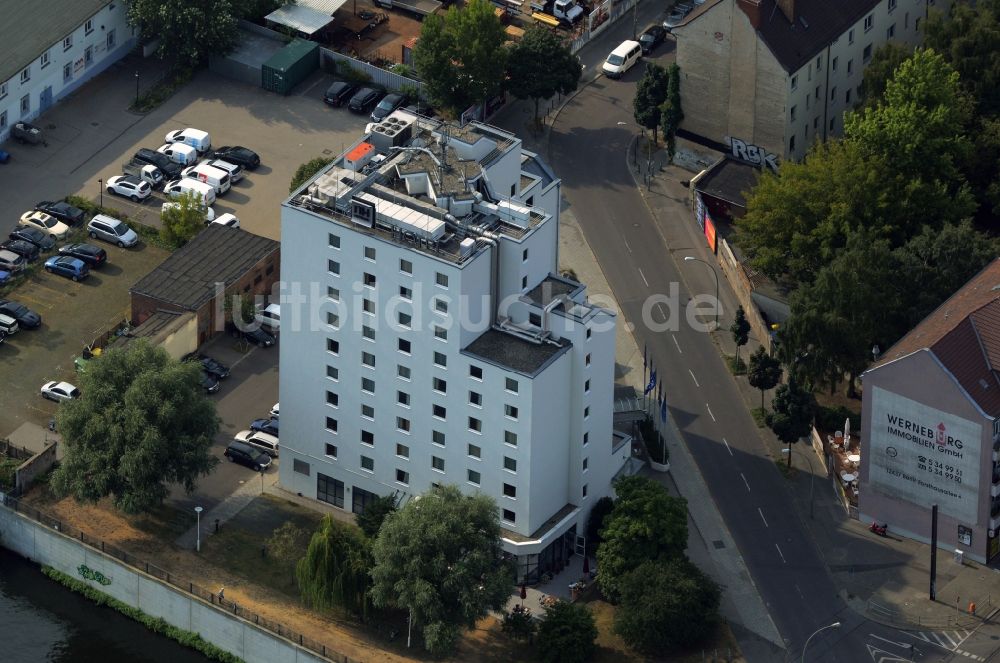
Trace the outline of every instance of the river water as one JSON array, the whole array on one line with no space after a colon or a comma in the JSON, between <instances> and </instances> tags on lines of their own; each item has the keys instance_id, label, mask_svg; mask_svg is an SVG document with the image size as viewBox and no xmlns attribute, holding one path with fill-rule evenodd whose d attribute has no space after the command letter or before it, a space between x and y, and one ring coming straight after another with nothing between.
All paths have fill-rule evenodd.
<instances>
[{"instance_id":1,"label":"river water","mask_svg":"<svg viewBox=\"0 0 1000 663\"><path fill-rule=\"evenodd\" d=\"M45 577L36 566L0 547L0 662L9 663L204 663L207 659L199 653L164 637L152 633L140 624L107 607L101 607Z\"/></svg>"}]
</instances>

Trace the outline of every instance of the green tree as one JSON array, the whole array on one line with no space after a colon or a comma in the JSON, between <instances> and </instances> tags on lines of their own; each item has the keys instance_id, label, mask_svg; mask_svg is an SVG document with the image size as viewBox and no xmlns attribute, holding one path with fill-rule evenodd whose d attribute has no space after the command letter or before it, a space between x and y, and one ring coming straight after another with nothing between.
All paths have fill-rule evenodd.
<instances>
[{"instance_id":1,"label":"green tree","mask_svg":"<svg viewBox=\"0 0 1000 663\"><path fill-rule=\"evenodd\" d=\"M963 85L976 101L981 114L991 116L1000 115L1000 2L996 0L980 0L973 4L954 3L948 15L932 10L923 26L925 46L943 54L960 75Z\"/></svg>"},{"instance_id":2,"label":"green tree","mask_svg":"<svg viewBox=\"0 0 1000 663\"><path fill-rule=\"evenodd\" d=\"M764 399L765 391L775 387L780 382L782 374L781 364L778 360L767 353L762 345L749 357L748 374L749 385L759 389L761 394L761 410L764 410Z\"/></svg>"},{"instance_id":3,"label":"green tree","mask_svg":"<svg viewBox=\"0 0 1000 663\"><path fill-rule=\"evenodd\" d=\"M394 494L387 494L389 495L380 496L366 506L363 512L356 515L356 523L369 539L373 539L377 536L382 524L387 517L398 509L398 497Z\"/></svg>"},{"instance_id":4,"label":"green tree","mask_svg":"<svg viewBox=\"0 0 1000 663\"><path fill-rule=\"evenodd\" d=\"M610 601L618 601L621 577L647 560L664 560L682 556L687 544L687 500L670 496L662 485L647 477L631 476L617 479L613 486L618 497L602 531L603 541L597 552L598 580L602 592Z\"/></svg>"},{"instance_id":5,"label":"green tree","mask_svg":"<svg viewBox=\"0 0 1000 663\"><path fill-rule=\"evenodd\" d=\"M352 614L365 617L369 607L368 592L371 586L372 557L369 544L359 528L335 520L327 514L322 520L317 530L312 536L304 557L297 562L296 577L303 602L309 607L319 610L340 609Z\"/></svg>"},{"instance_id":6,"label":"green tree","mask_svg":"<svg viewBox=\"0 0 1000 663\"><path fill-rule=\"evenodd\" d=\"M608 517L612 513L614 506L614 500L610 497L606 496L599 499L592 508L588 518L586 533L587 539L586 544L588 551L596 551L602 540L601 532Z\"/></svg>"},{"instance_id":7,"label":"green tree","mask_svg":"<svg viewBox=\"0 0 1000 663\"><path fill-rule=\"evenodd\" d=\"M295 172L291 181L289 188L289 193L293 192L299 188L321 170L334 161L334 158L316 157L300 165Z\"/></svg>"},{"instance_id":8,"label":"green tree","mask_svg":"<svg viewBox=\"0 0 1000 663\"><path fill-rule=\"evenodd\" d=\"M598 633L593 615L585 605L559 601L546 609L545 615L538 627L538 650L541 660L545 663L583 663L591 658L597 649L595 643Z\"/></svg>"},{"instance_id":9,"label":"green tree","mask_svg":"<svg viewBox=\"0 0 1000 663\"><path fill-rule=\"evenodd\" d=\"M555 94L568 95L577 89L582 72L582 66L579 60L554 32L536 24L529 27L520 41L510 48L507 60L507 88L517 99L534 99L534 120L537 126L539 119L539 103L541 99L550 100Z\"/></svg>"},{"instance_id":10,"label":"green tree","mask_svg":"<svg viewBox=\"0 0 1000 663\"><path fill-rule=\"evenodd\" d=\"M239 17L250 21L263 23L262 19L272 12L293 0L232 0L235 9Z\"/></svg>"},{"instance_id":11,"label":"green tree","mask_svg":"<svg viewBox=\"0 0 1000 663\"><path fill-rule=\"evenodd\" d=\"M706 642L714 635L719 622L718 610L722 593L718 585L684 557L661 562L646 561L622 578L622 600L615 613L614 630L631 647L641 652L661 656L673 650L690 648Z\"/></svg>"},{"instance_id":12,"label":"green tree","mask_svg":"<svg viewBox=\"0 0 1000 663\"><path fill-rule=\"evenodd\" d=\"M291 521L287 521L272 531L272 535L265 541L265 549L270 560L285 570L289 571L290 575L294 575L295 568L309 540L308 532Z\"/></svg>"},{"instance_id":13,"label":"green tree","mask_svg":"<svg viewBox=\"0 0 1000 663\"><path fill-rule=\"evenodd\" d=\"M667 98L669 75L667 69L654 63L648 62L642 76L637 84L636 91L633 101L633 115L637 123L644 127L653 131L653 143L657 144L657 131L660 125L662 107Z\"/></svg>"},{"instance_id":14,"label":"green tree","mask_svg":"<svg viewBox=\"0 0 1000 663\"><path fill-rule=\"evenodd\" d=\"M415 65L426 87L429 97L438 105L449 109L458 114L474 104L483 102L499 93L502 89L506 67L505 32L494 12L494 5L486 0L470 0L462 10L453 5L443 17L433 14L425 18L413 56Z\"/></svg>"},{"instance_id":15,"label":"green tree","mask_svg":"<svg viewBox=\"0 0 1000 663\"><path fill-rule=\"evenodd\" d=\"M128 19L131 24L138 27L143 40L159 39L157 54L160 58L171 58L174 62L189 65L201 63L211 54L226 54L234 48L239 39L236 11L231 0L202 0L198 2L187 0L131 0L127 5Z\"/></svg>"},{"instance_id":16,"label":"green tree","mask_svg":"<svg viewBox=\"0 0 1000 663\"><path fill-rule=\"evenodd\" d=\"M373 584L370 594L376 607L393 606L408 611L414 628L422 630L425 646L431 653L444 654L452 649L462 629L471 628L491 611L500 611L507 602L514 579L514 567L504 556L501 546L498 508L493 500L483 494L463 495L456 486L434 487L430 492L408 502L385 520L373 545L374 563L371 573Z\"/></svg>"},{"instance_id":17,"label":"green tree","mask_svg":"<svg viewBox=\"0 0 1000 663\"><path fill-rule=\"evenodd\" d=\"M810 434L816 405L815 400L812 393L800 387L794 378L790 378L788 383L780 385L777 389L772 403L773 411L768 418L769 425L780 441L791 445ZM791 448L789 448L788 459L788 467L791 468Z\"/></svg>"},{"instance_id":18,"label":"green tree","mask_svg":"<svg viewBox=\"0 0 1000 663\"><path fill-rule=\"evenodd\" d=\"M81 398L62 403L57 414L58 426L65 445L65 456L52 475L51 484L57 494L73 496L77 501L91 503L111 495L115 507L129 514L145 512L159 505L169 493L169 484L179 484L189 493L194 490L198 477L207 476L219 461L210 451L219 425L213 404L204 396L199 368L191 363L172 360L164 349L153 347L145 340L138 340L124 349L113 349L104 353L99 361L90 363L86 372L78 375Z\"/></svg>"},{"instance_id":19,"label":"green tree","mask_svg":"<svg viewBox=\"0 0 1000 663\"><path fill-rule=\"evenodd\" d=\"M177 248L186 243L205 228L206 209L200 196L189 193L182 193L176 201L176 205L172 205L161 212L161 227L159 233L162 240L169 245Z\"/></svg>"},{"instance_id":20,"label":"green tree","mask_svg":"<svg viewBox=\"0 0 1000 663\"><path fill-rule=\"evenodd\" d=\"M675 152L676 134L684 117L681 101L680 90L680 74L678 65L674 63L669 66L668 71L669 76L666 99L662 105L660 114L662 131L666 142L669 159L672 160Z\"/></svg>"},{"instance_id":21,"label":"green tree","mask_svg":"<svg viewBox=\"0 0 1000 663\"><path fill-rule=\"evenodd\" d=\"M502 623L502 632L506 634L514 640L523 641L532 641L536 628L535 620L531 612L528 608L521 605L514 605L510 611L504 613Z\"/></svg>"},{"instance_id":22,"label":"green tree","mask_svg":"<svg viewBox=\"0 0 1000 663\"><path fill-rule=\"evenodd\" d=\"M894 75L899 66L913 54L913 48L892 40L876 49L868 64L864 66L862 83L858 101L864 105L873 105L882 99L887 85Z\"/></svg>"},{"instance_id":23,"label":"green tree","mask_svg":"<svg viewBox=\"0 0 1000 663\"><path fill-rule=\"evenodd\" d=\"M736 345L736 362L738 367L740 363L739 348L748 343L751 327L749 321L747 320L745 311L741 304L736 311L735 318L730 327L733 340Z\"/></svg>"}]
</instances>

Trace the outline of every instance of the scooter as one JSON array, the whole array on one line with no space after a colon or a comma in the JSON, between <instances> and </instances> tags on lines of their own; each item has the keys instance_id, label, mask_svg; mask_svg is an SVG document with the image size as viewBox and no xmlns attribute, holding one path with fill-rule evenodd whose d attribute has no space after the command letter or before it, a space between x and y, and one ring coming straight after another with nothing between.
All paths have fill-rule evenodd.
<instances>
[{"instance_id":1,"label":"scooter","mask_svg":"<svg viewBox=\"0 0 1000 663\"><path fill-rule=\"evenodd\" d=\"M888 527L887 523L883 525L879 525L877 521L873 521L869 527L869 530L879 536L886 537L887 535Z\"/></svg>"}]
</instances>

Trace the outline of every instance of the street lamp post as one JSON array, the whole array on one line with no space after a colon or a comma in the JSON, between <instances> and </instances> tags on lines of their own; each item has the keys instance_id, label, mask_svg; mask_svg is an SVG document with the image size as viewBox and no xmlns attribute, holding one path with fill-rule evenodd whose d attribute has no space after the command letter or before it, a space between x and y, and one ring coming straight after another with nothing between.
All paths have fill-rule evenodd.
<instances>
[{"instance_id":1,"label":"street lamp post","mask_svg":"<svg viewBox=\"0 0 1000 663\"><path fill-rule=\"evenodd\" d=\"M807 461L810 472L810 519L814 519L814 480L815 474L813 470L809 456L805 453L800 453ZM789 448L782 449L782 453L787 453L791 456L792 447L787 447Z\"/></svg>"},{"instance_id":2,"label":"street lamp post","mask_svg":"<svg viewBox=\"0 0 1000 663\"><path fill-rule=\"evenodd\" d=\"M99 178L98 183L99 181L100 208L101 206L103 209L103 193L104 187L103 182L103 178Z\"/></svg>"},{"instance_id":3,"label":"street lamp post","mask_svg":"<svg viewBox=\"0 0 1000 663\"><path fill-rule=\"evenodd\" d=\"M136 88L136 92L135 105L138 106L140 93L140 76L139 71L135 71Z\"/></svg>"},{"instance_id":4,"label":"street lamp post","mask_svg":"<svg viewBox=\"0 0 1000 663\"><path fill-rule=\"evenodd\" d=\"M810 641L814 637L819 633L825 630L835 628L840 628L841 624L839 621L820 628L813 632L807 639L802 651L801 659L801 663L805 662L806 651Z\"/></svg>"},{"instance_id":5,"label":"street lamp post","mask_svg":"<svg viewBox=\"0 0 1000 663\"><path fill-rule=\"evenodd\" d=\"M196 547L196 551L200 553L200 515L204 508L200 506L196 506L194 509L196 513L197 521L196 532L197 530Z\"/></svg>"},{"instance_id":6,"label":"street lamp post","mask_svg":"<svg viewBox=\"0 0 1000 663\"><path fill-rule=\"evenodd\" d=\"M715 269L706 261L690 256L685 256L683 261L694 261L702 263L708 267L715 278L716 282L715 309L716 307L716 330L719 330L719 309L721 309L719 295L719 276Z\"/></svg>"}]
</instances>

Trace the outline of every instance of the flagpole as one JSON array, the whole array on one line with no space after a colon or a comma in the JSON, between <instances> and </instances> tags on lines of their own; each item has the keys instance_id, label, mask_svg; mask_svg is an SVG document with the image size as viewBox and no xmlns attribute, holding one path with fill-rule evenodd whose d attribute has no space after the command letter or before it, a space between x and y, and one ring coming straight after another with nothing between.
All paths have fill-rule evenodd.
<instances>
[{"instance_id":1,"label":"flagpole","mask_svg":"<svg viewBox=\"0 0 1000 663\"><path fill-rule=\"evenodd\" d=\"M641 387L643 391L642 395L643 401L643 409L646 410L646 399L645 388L647 384L647 347L644 342L643 359L643 378Z\"/></svg>"}]
</instances>

